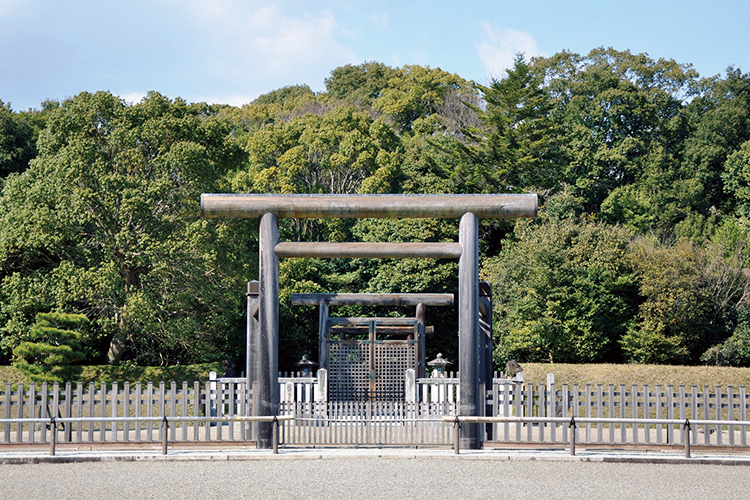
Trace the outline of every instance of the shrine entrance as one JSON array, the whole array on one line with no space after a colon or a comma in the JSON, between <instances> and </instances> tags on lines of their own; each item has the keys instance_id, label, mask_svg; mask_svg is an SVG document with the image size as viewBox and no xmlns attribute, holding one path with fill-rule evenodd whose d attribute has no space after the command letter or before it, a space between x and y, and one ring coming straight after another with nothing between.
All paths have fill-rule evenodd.
<instances>
[{"instance_id":1,"label":"shrine entrance","mask_svg":"<svg viewBox=\"0 0 750 500\"><path fill-rule=\"evenodd\" d=\"M248 354L247 385L257 380L257 389L253 393L253 411L262 416L279 416L280 403L278 373L279 313L279 258L417 258L458 259L459 403L460 416L481 416L485 405L485 396L480 389L483 373L488 371L487 357L490 353L483 341L482 329L492 325L480 320L482 305L479 282L479 218L504 218L535 217L537 213L537 196L533 194L450 195L269 195L247 194L202 194L201 199L201 216L208 218L238 217L243 218L259 218L259 284L254 304L248 289L248 353L253 352L253 358ZM279 242L278 218L458 218L458 242L424 242L402 243L378 242ZM474 449L481 445L478 424L467 423L460 426L460 447ZM257 441L259 448L270 448L272 444L272 423L260 423L258 427ZM377 394L377 369L368 376L367 398L371 397L371 388ZM321 332L328 332L328 310L321 308ZM379 410L372 414L372 402L368 401L366 413L380 419L386 414ZM329 366L329 359L320 358L320 366ZM422 352L422 339L417 338L418 352ZM324 355L330 354L326 337ZM398 413L402 423L409 419ZM369 349L366 356L372 356L375 351Z\"/></svg>"},{"instance_id":2,"label":"shrine entrance","mask_svg":"<svg viewBox=\"0 0 750 500\"><path fill-rule=\"evenodd\" d=\"M406 370L411 369L419 379L425 377L425 361L426 337L432 335L434 328L425 324L426 306L449 306L454 304L453 294L292 294L292 305L320 305L319 340L319 366L328 370L328 400L333 401L405 401L404 383ZM416 305L415 317L328 317L331 305L374 305L383 306Z\"/></svg>"}]
</instances>

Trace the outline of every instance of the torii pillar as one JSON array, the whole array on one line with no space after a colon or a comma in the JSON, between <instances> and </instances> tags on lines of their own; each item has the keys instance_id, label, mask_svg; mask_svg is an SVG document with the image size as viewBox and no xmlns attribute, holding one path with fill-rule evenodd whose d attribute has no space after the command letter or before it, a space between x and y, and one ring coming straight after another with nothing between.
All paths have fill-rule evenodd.
<instances>
[{"instance_id":1,"label":"torii pillar","mask_svg":"<svg viewBox=\"0 0 750 500\"><path fill-rule=\"evenodd\" d=\"M265 195L243 194L202 194L201 199L201 215L206 218L260 218L260 289L259 332L257 346L258 397L254 399L259 415L277 416L279 407L278 364L279 312L278 293L278 254L283 251L278 241L278 218L459 218L459 244L433 243L329 243L323 250L338 256L359 255L366 257L408 258L434 256L459 258L459 377L460 399L459 416L478 416L482 397L479 391L479 337L478 218L503 218L536 217L538 197L534 194L458 195ZM462 448L475 449L481 445L477 424L463 424L460 438ZM271 424L259 425L258 447L271 448ZM309 257L320 244L296 243L305 247L300 253Z\"/></svg>"}]
</instances>

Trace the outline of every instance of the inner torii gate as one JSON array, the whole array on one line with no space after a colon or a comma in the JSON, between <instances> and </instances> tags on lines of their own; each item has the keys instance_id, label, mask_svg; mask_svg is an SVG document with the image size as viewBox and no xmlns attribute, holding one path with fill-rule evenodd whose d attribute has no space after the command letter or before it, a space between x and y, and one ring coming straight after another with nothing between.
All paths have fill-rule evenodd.
<instances>
[{"instance_id":1,"label":"inner torii gate","mask_svg":"<svg viewBox=\"0 0 750 500\"><path fill-rule=\"evenodd\" d=\"M273 195L251 194L202 194L201 199L201 215L205 218L260 218L260 258L258 363L257 368L259 415L277 415L279 407L278 363L279 315L279 256L297 257L418 258L459 258L459 384L461 395L459 414L463 416L476 416L483 401L479 392L479 325L478 218L534 218L537 213L537 196L533 194L457 195ZM459 243L331 243L279 242L278 218L459 218ZM474 449L479 447L477 424L463 424L460 447ZM260 448L272 448L272 424L260 424L258 430L258 444Z\"/></svg>"}]
</instances>

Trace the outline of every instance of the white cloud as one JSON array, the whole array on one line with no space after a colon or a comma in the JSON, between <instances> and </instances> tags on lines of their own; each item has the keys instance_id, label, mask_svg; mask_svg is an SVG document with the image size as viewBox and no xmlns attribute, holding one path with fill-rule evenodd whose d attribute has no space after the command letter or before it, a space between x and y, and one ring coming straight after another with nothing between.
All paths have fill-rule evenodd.
<instances>
[{"instance_id":1,"label":"white cloud","mask_svg":"<svg viewBox=\"0 0 750 500\"><path fill-rule=\"evenodd\" d=\"M496 27L487 21L483 26L486 38L475 45L481 61L489 75L500 78L506 70L512 66L517 53L523 53L527 59L540 55L536 42L530 34L524 32L505 28Z\"/></svg>"},{"instance_id":2,"label":"white cloud","mask_svg":"<svg viewBox=\"0 0 750 500\"><path fill-rule=\"evenodd\" d=\"M133 92L118 96L127 103L132 105L134 104L138 104L142 99L146 97L146 94L141 92Z\"/></svg>"},{"instance_id":3,"label":"white cloud","mask_svg":"<svg viewBox=\"0 0 750 500\"><path fill-rule=\"evenodd\" d=\"M204 96L199 95L192 99L195 102L204 102L218 104L226 104L231 106L240 107L253 101L258 97L258 95L242 94L226 94L216 95L212 94Z\"/></svg>"},{"instance_id":4,"label":"white cloud","mask_svg":"<svg viewBox=\"0 0 750 500\"><path fill-rule=\"evenodd\" d=\"M311 4L281 7L276 4L230 0L199 1L192 0L181 4L187 7L195 31L199 33L201 44L207 49L203 51L204 62L211 77L229 80L260 81L283 80L288 84L299 83L315 84L310 78L322 80L332 68L343 64L359 62L355 53L336 41L338 26L333 13L318 10L309 11Z\"/></svg>"}]
</instances>

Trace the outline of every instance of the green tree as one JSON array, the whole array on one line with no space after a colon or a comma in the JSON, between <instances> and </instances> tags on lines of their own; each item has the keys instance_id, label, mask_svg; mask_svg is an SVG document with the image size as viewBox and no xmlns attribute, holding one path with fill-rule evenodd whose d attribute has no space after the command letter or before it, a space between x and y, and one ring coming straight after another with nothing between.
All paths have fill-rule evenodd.
<instances>
[{"instance_id":1,"label":"green tree","mask_svg":"<svg viewBox=\"0 0 750 500\"><path fill-rule=\"evenodd\" d=\"M410 132L415 120L428 118L439 112L446 99L452 92L459 91L471 92L471 83L454 74L447 73L439 68L432 68L415 65L401 67L396 74L388 80L388 85L373 102L373 107L384 114L395 123L397 129L404 132Z\"/></svg>"},{"instance_id":2,"label":"green tree","mask_svg":"<svg viewBox=\"0 0 750 500\"><path fill-rule=\"evenodd\" d=\"M35 136L33 127L23 115L17 114L12 111L9 104L4 104L0 99L0 177L4 177L13 172L21 172L28 168L29 161L36 155Z\"/></svg>"},{"instance_id":3,"label":"green tree","mask_svg":"<svg viewBox=\"0 0 750 500\"><path fill-rule=\"evenodd\" d=\"M615 362L621 360L618 341L635 312L638 303L637 282L627 253L631 235L626 229L571 218L559 220L544 217L540 222L519 224L498 256L488 259L482 270L482 276L492 284L495 297L493 305L496 344L495 363L499 365L512 358L523 361L586 362Z\"/></svg>"},{"instance_id":4,"label":"green tree","mask_svg":"<svg viewBox=\"0 0 750 500\"><path fill-rule=\"evenodd\" d=\"M483 126L465 129L465 133L473 144L465 145L458 143L460 150L469 156L469 162L465 163L463 177L473 177L476 189L487 192L527 191L534 188L549 189L557 186L558 136L557 127L551 118L553 103L547 90L543 85L542 74L535 74L533 68L527 63L522 55L517 55L513 68L507 70L507 76L501 80L493 79L489 86L476 85L486 103L486 109L482 112L477 108Z\"/></svg>"},{"instance_id":5,"label":"green tree","mask_svg":"<svg viewBox=\"0 0 750 500\"><path fill-rule=\"evenodd\" d=\"M632 362L666 364L688 364L696 361L705 347L707 332L713 329L709 291L701 273L699 262L699 252L692 242L683 238L668 246L660 245L651 238L642 237L633 244L631 257L640 277L640 294L643 298L635 323L630 327L620 342L627 359Z\"/></svg>"},{"instance_id":6,"label":"green tree","mask_svg":"<svg viewBox=\"0 0 750 500\"><path fill-rule=\"evenodd\" d=\"M77 330L85 329L89 322L86 316L79 314L52 313L38 313L30 334L31 341L24 341L13 350L15 366L34 382L63 382L71 380L75 373L74 364L86 357L82 348L82 343L86 340L84 334Z\"/></svg>"},{"instance_id":7,"label":"green tree","mask_svg":"<svg viewBox=\"0 0 750 500\"><path fill-rule=\"evenodd\" d=\"M696 84L695 98L691 102L686 111L691 129L690 135L685 139L683 168L686 173L700 182L702 190L692 202L698 212L706 215L712 207L728 212L733 210L735 201L744 202L741 198L737 200L732 196L742 181L737 172L723 170L729 156L741 149L743 144L750 139L750 74L742 74L739 70L729 67L724 78L715 77L702 80ZM729 183L726 187L723 182Z\"/></svg>"},{"instance_id":8,"label":"green tree","mask_svg":"<svg viewBox=\"0 0 750 500\"><path fill-rule=\"evenodd\" d=\"M748 140L737 150L729 156L724 164L723 171L721 175L724 185L724 191L733 198L735 206L734 212L738 215L746 217L750 216L750 140Z\"/></svg>"},{"instance_id":9,"label":"green tree","mask_svg":"<svg viewBox=\"0 0 750 500\"><path fill-rule=\"evenodd\" d=\"M357 106L368 107L372 105L373 101L380 97L384 89L388 88L389 80L398 74L398 70L389 67L384 64L376 62L366 62L359 65L346 65L335 69L331 72L331 76L325 79L326 90L329 96L337 99L344 100Z\"/></svg>"},{"instance_id":10,"label":"green tree","mask_svg":"<svg viewBox=\"0 0 750 500\"><path fill-rule=\"evenodd\" d=\"M399 180L402 149L400 141L391 127L381 120L373 120L370 114L346 105L322 115L306 114L285 122L264 126L249 139L247 146L250 164L248 169L236 172L232 180L232 189L238 192L282 193L286 194L331 193L336 194L361 193L386 193L395 191ZM283 230L291 232L290 237L295 240L326 240L342 241L348 238L348 227L352 224L333 219L323 221L294 219L284 222Z\"/></svg>"},{"instance_id":11,"label":"green tree","mask_svg":"<svg viewBox=\"0 0 750 500\"><path fill-rule=\"evenodd\" d=\"M576 188L579 196L585 200L584 208L591 213L598 211L600 205L615 189L634 183L644 169L644 162L651 152L661 147L670 155L677 154L684 128L680 118L685 96L698 74L688 65L681 65L672 60L653 60L646 55L600 48L592 51L585 57L565 51L547 59L540 58L533 61L535 72L543 74L545 83L555 105L553 121L561 127L563 136L560 180Z\"/></svg>"},{"instance_id":12,"label":"green tree","mask_svg":"<svg viewBox=\"0 0 750 500\"><path fill-rule=\"evenodd\" d=\"M201 220L198 203L201 193L222 190L222 177L245 159L229 134L231 126L217 117L218 110L204 104L190 104L151 93L137 105L129 106L113 95L102 92L94 94L82 93L52 112L39 141L39 155L24 174L7 179L0 204L0 236L2 345L9 350L28 336L28 324L37 312L52 309L84 313L109 340L108 359L114 363L126 356L146 364L168 364L222 356L222 350L241 334L243 281L250 276L247 266L258 260L247 252L246 238L254 233L245 223L245 237L239 237L241 224Z\"/></svg>"}]
</instances>

